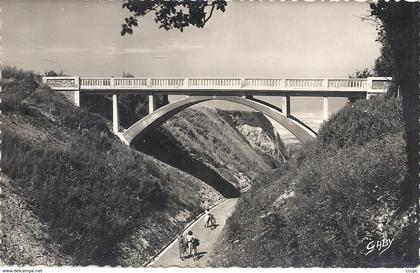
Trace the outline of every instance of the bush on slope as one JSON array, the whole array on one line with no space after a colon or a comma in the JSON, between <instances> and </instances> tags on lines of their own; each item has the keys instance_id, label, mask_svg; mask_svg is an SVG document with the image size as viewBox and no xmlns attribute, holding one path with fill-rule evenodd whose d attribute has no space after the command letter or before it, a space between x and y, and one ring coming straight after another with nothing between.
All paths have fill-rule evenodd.
<instances>
[{"instance_id":1,"label":"bush on slope","mask_svg":"<svg viewBox=\"0 0 420 273\"><path fill-rule=\"evenodd\" d=\"M168 239L185 225L200 210L201 196L196 192L201 192L205 184L127 147L119 142L109 131L106 120L99 116L70 105L65 101L64 96L52 91L45 87L38 87L38 80L35 74L22 72L10 68L10 76L3 75L3 103L4 111L2 135L2 170L11 180L13 191L24 197L30 207L47 225L52 238L61 246L60 251L72 257L74 264L116 264L120 254L119 244L127 239L135 230L142 229L149 246L140 250L135 261L127 261L132 265L140 265L166 243ZM181 211L187 216L182 220L168 219ZM23 73L23 77L13 77Z\"/></svg>"},{"instance_id":2,"label":"bush on slope","mask_svg":"<svg viewBox=\"0 0 420 273\"><path fill-rule=\"evenodd\" d=\"M318 140L306 146L284 167L265 177L245 195L233 215L228 221L228 227L212 265L225 266L322 266L326 267L391 266L412 266L413 257L408 256L410 233L414 228L414 209L404 205L406 165L405 144L403 133L400 102L393 98L376 97L366 101L361 101L345 107L321 127ZM390 239L394 238L392 247L380 255L377 250L367 256L367 244L372 241L382 240L385 236Z\"/></svg>"}]
</instances>

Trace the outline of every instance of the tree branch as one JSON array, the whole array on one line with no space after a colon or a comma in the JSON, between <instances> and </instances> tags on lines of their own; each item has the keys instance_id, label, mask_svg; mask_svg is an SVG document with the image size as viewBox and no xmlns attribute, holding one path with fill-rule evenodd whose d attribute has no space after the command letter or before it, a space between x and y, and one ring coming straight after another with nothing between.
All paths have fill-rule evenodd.
<instances>
[{"instance_id":1,"label":"tree branch","mask_svg":"<svg viewBox=\"0 0 420 273\"><path fill-rule=\"evenodd\" d=\"M213 2L212 5L212 7L209 15L205 20L203 24L203 27L205 25L207 21L211 18L215 7L216 2Z\"/></svg>"}]
</instances>

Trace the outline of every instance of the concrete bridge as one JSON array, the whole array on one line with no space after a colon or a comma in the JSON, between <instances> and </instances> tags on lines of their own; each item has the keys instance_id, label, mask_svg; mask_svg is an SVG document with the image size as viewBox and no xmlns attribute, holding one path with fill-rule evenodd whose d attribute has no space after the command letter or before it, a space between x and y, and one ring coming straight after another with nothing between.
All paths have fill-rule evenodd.
<instances>
[{"instance_id":1,"label":"concrete bridge","mask_svg":"<svg viewBox=\"0 0 420 273\"><path fill-rule=\"evenodd\" d=\"M307 97L323 97L323 120L328 119L328 97L357 97L368 98L373 95L382 94L388 90L392 78L382 77L373 77L361 79L306 79L272 78L209 78L205 77L193 78L174 77L170 78L133 78L111 77L58 77L43 77L43 83L49 86L52 90L74 92L74 103L80 107L80 93L104 95L112 95L113 103L113 131L128 146L136 136L141 135L162 123L179 112L192 105L211 100L224 100L247 106L265 114L287 129L301 141L305 143L316 137L316 133L309 127L291 114L290 98L294 96ZM125 130L120 131L118 112L118 94L143 94L148 96L149 114ZM155 110L155 95L186 95L186 97ZM281 108L264 101L254 98L254 96L279 96L283 98L283 104Z\"/></svg>"}]
</instances>

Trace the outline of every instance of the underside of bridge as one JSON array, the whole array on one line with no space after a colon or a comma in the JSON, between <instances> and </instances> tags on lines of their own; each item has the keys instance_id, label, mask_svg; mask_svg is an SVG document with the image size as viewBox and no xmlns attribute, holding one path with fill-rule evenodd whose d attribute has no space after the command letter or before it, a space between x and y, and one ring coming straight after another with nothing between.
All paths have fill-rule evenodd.
<instances>
[{"instance_id":1,"label":"underside of bridge","mask_svg":"<svg viewBox=\"0 0 420 273\"><path fill-rule=\"evenodd\" d=\"M117 134L128 146L134 138L138 136L142 136L150 130L158 126L179 112L193 105L212 100L222 100L236 103L247 106L268 116L287 129L302 142L305 143L310 141L316 137L316 133L303 123L289 114L289 110L283 112L282 110L266 102L255 99L251 97L245 98L237 96L189 96L189 97L173 102L152 112L131 126L123 132ZM114 122L118 122L116 119Z\"/></svg>"}]
</instances>

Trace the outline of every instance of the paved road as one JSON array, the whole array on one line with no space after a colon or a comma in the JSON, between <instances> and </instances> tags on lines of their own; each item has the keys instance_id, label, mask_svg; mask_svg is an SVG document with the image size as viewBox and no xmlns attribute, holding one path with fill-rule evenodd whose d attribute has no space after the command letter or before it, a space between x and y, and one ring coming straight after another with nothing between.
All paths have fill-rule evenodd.
<instances>
[{"instance_id":1,"label":"paved road","mask_svg":"<svg viewBox=\"0 0 420 273\"><path fill-rule=\"evenodd\" d=\"M209 228L204 228L204 221L202 217L187 230L184 232L187 233L190 229L200 241L200 245L198 248L198 253L200 254L200 258L195 261L191 258L180 261L179 256L178 243L176 242L170 245L153 264L149 265L152 267L166 267L170 266L191 267L206 267L209 261L210 255L216 242L220 239L221 232L225 224L226 220L232 213L237 203L238 198L233 198L225 201L210 211L214 215L215 215L218 226L212 230Z\"/></svg>"}]
</instances>

